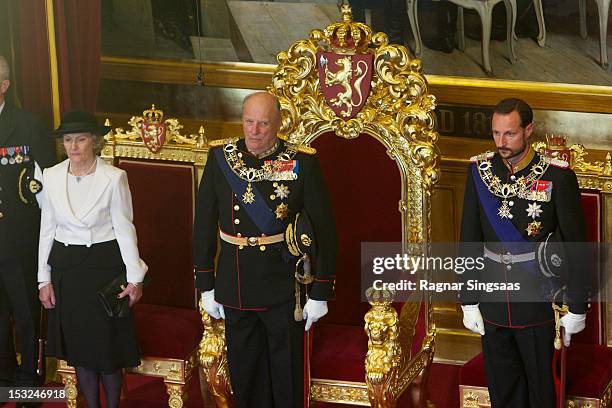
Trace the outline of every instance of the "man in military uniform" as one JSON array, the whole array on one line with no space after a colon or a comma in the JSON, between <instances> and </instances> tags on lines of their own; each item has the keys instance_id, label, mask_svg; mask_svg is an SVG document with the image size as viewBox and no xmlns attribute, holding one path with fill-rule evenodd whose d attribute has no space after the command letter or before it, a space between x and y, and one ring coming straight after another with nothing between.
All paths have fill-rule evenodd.
<instances>
[{"instance_id":1,"label":"man in military uniform","mask_svg":"<svg viewBox=\"0 0 612 408\"><path fill-rule=\"evenodd\" d=\"M55 157L53 141L41 122L32 115L5 102L5 95L10 85L9 78L9 67L6 59L0 55L0 385L34 385L36 381L37 355L37 343L40 314L40 305L38 301L37 274L37 250L40 215L36 195L42 187L35 174L54 163ZM12 326L13 321L19 343L19 350L21 354L21 363L17 368Z\"/></svg>"},{"instance_id":2,"label":"man in military uniform","mask_svg":"<svg viewBox=\"0 0 612 408\"><path fill-rule=\"evenodd\" d=\"M335 225L328 196L317 160L313 155L314 149L294 146L277 138L280 122L280 107L277 98L265 92L258 92L245 97L242 115L244 138L213 143L198 192L194 231L194 250L196 285L202 292L203 307L212 317L225 319L229 372L238 407L297 407L303 405L304 386L303 373L303 336L313 323L327 313L327 300L333 297L336 251ZM316 241L302 241L318 248L315 260L314 279L303 313L296 303L296 259L289 254L283 232L297 214L308 215L312 222ZM218 235L220 239L221 251L215 268Z\"/></svg>"},{"instance_id":3,"label":"man in military uniform","mask_svg":"<svg viewBox=\"0 0 612 408\"><path fill-rule=\"evenodd\" d=\"M571 336L585 327L586 294L584 269L576 266L585 259L567 256L567 276L558 276L553 272L543 270L539 265L544 261L536 256L538 245L555 237L567 243L577 243L586 241L585 224L577 179L567 162L543 156L533 151L528 142L533 129L533 113L528 104L519 99L507 99L497 103L492 120L492 130L497 153L488 152L472 158L467 177L460 239L464 246L464 254L471 252L471 256L485 256L485 268L464 273L460 278L465 282L470 280L518 284L521 289L486 292L469 291L466 284L460 295L466 328L481 335L488 386L493 407L554 407L555 401L552 366L554 331L554 315L551 303L558 288L566 285L565 297L571 311L560 320L565 329L564 343L568 346ZM467 243L482 243L473 247L466 250Z\"/></svg>"}]
</instances>

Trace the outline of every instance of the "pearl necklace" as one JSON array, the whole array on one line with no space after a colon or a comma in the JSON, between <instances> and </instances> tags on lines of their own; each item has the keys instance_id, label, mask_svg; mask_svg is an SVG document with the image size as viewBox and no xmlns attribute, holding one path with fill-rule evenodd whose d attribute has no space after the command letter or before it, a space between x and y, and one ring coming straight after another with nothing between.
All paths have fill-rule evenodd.
<instances>
[{"instance_id":1,"label":"pearl necklace","mask_svg":"<svg viewBox=\"0 0 612 408\"><path fill-rule=\"evenodd\" d=\"M81 179L85 176L89 175L91 173L95 166L98 160L94 160L91 166L82 174L78 174L80 175L75 174L71 167L71 163L69 161L69 165L68 172L74 176L78 184L79 182L80 184Z\"/></svg>"}]
</instances>

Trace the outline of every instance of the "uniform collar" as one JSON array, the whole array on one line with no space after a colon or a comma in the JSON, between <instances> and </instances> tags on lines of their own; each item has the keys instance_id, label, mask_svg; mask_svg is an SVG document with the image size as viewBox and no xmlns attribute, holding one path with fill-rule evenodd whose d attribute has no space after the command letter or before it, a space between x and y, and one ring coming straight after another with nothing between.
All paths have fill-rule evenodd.
<instances>
[{"instance_id":1,"label":"uniform collar","mask_svg":"<svg viewBox=\"0 0 612 408\"><path fill-rule=\"evenodd\" d=\"M535 151L529 146L528 151L525 155L520 161L513 165L506 159L502 159L507 168L514 174L519 172L526 168L531 162L535 156Z\"/></svg>"},{"instance_id":2,"label":"uniform collar","mask_svg":"<svg viewBox=\"0 0 612 408\"><path fill-rule=\"evenodd\" d=\"M280 145L280 139L277 139L275 143L268 149L260 154L255 154L251 152L247 149L245 139L244 138L240 139L237 146L241 149L241 151L244 145L244 150L242 150L248 153L248 154L260 160L275 153L279 149Z\"/></svg>"}]
</instances>

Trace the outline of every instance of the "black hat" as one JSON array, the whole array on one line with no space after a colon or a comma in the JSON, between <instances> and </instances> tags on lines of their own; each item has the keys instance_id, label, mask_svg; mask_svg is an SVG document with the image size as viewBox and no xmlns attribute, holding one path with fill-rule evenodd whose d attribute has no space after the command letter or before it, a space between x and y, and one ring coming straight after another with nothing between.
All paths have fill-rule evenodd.
<instances>
[{"instance_id":1,"label":"black hat","mask_svg":"<svg viewBox=\"0 0 612 408\"><path fill-rule=\"evenodd\" d=\"M90 133L102 136L106 134L111 130L110 126L99 126L96 119L92 113L80 110L74 110L63 115L60 126L53 132L57 138L65 134L74 133Z\"/></svg>"},{"instance_id":2,"label":"black hat","mask_svg":"<svg viewBox=\"0 0 612 408\"><path fill-rule=\"evenodd\" d=\"M285 238L288 248L292 255L300 257L306 253L312 259L316 257L316 244L313 225L305 209L301 212L296 215L294 221L289 224L285 232Z\"/></svg>"}]
</instances>

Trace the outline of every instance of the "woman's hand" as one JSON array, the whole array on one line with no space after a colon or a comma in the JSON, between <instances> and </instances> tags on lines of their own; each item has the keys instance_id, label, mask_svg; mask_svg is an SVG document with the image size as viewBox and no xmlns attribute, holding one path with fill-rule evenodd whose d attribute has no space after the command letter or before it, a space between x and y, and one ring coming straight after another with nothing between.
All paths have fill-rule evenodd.
<instances>
[{"instance_id":1,"label":"woman's hand","mask_svg":"<svg viewBox=\"0 0 612 408\"><path fill-rule=\"evenodd\" d=\"M126 287L118 296L118 298L122 298L129 295L129 306L131 307L139 301L143 294L142 283L137 286L129 282Z\"/></svg>"},{"instance_id":2,"label":"woman's hand","mask_svg":"<svg viewBox=\"0 0 612 408\"><path fill-rule=\"evenodd\" d=\"M55 308L56 302L54 291L52 282L42 287L39 291L39 299L45 309L51 309Z\"/></svg>"}]
</instances>

